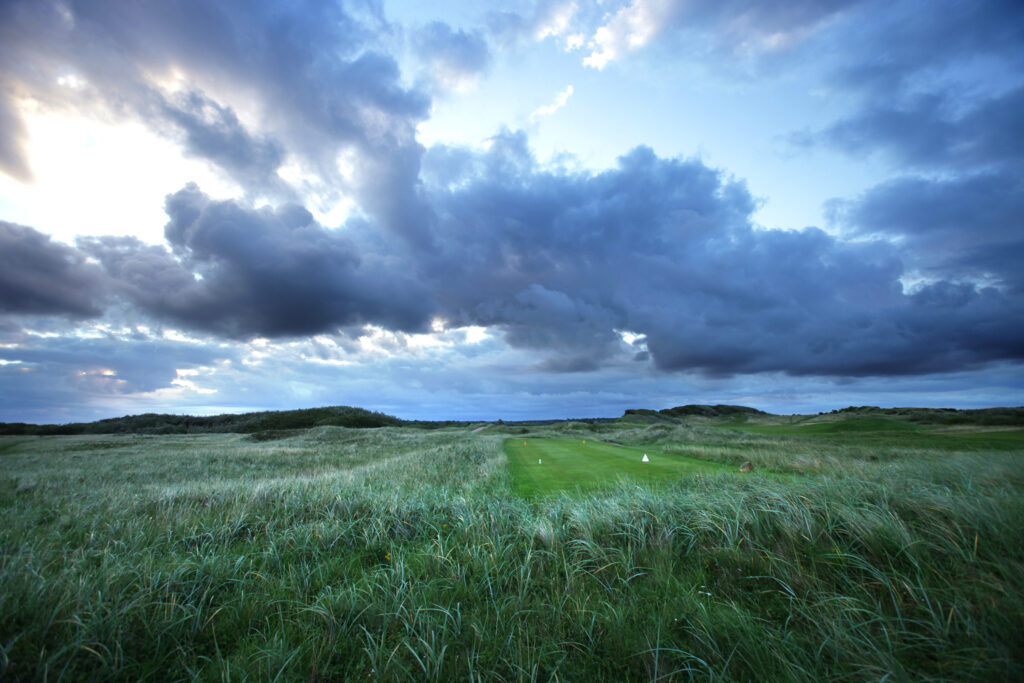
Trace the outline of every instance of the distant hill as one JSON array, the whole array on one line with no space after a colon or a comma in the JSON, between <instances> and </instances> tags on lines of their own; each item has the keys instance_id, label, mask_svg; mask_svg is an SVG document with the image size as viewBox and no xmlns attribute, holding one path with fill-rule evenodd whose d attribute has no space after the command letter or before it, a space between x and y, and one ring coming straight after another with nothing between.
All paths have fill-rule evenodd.
<instances>
[{"instance_id":1,"label":"distant hill","mask_svg":"<svg viewBox=\"0 0 1024 683\"><path fill-rule=\"evenodd\" d=\"M726 405L710 405L692 404L690 405L679 406L658 411L661 414L676 417L693 416L714 417L738 415L769 415L765 412L748 406Z\"/></svg>"},{"instance_id":2,"label":"distant hill","mask_svg":"<svg viewBox=\"0 0 1024 683\"><path fill-rule=\"evenodd\" d=\"M769 415L763 411L746 406L692 404L659 410L641 409L627 409L621 419L629 421L656 422L670 422L680 418L695 416L710 418L741 415L749 416L756 415Z\"/></svg>"},{"instance_id":3,"label":"distant hill","mask_svg":"<svg viewBox=\"0 0 1024 683\"><path fill-rule=\"evenodd\" d=\"M389 426L400 426L407 423L399 418L382 413L349 406L336 406L285 411L270 411L201 417L152 413L100 420L95 422L58 425L40 425L21 423L0 423L0 435L53 435L125 433L148 434L221 433L254 433L277 430L302 429L325 425L358 428L369 428ZM434 423L421 423L427 428Z\"/></svg>"},{"instance_id":4,"label":"distant hill","mask_svg":"<svg viewBox=\"0 0 1024 683\"><path fill-rule=\"evenodd\" d=\"M832 411L831 414L856 416L875 415L883 415L922 424L955 426L960 425L969 425L997 427L1002 426L1024 426L1024 407L998 407L979 409L924 408L905 407L883 408L873 406L849 407Z\"/></svg>"},{"instance_id":5,"label":"distant hill","mask_svg":"<svg viewBox=\"0 0 1024 683\"><path fill-rule=\"evenodd\" d=\"M998 407L979 409L929 408L901 407L885 408L874 406L850 406L844 408L807 416L813 419L851 419L875 417L886 417L923 425L944 426L954 426L961 425L999 427L1024 427L1024 407ZM746 406L692 404L659 410L643 409L627 409L620 420L646 423L673 422L692 416L708 418L761 416L772 417L770 413Z\"/></svg>"}]
</instances>

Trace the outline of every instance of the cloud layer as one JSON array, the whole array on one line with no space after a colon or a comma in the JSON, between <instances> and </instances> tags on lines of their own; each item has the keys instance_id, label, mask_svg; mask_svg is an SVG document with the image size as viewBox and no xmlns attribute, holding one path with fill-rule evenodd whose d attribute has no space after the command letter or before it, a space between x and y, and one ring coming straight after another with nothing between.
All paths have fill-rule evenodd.
<instances>
[{"instance_id":1,"label":"cloud layer","mask_svg":"<svg viewBox=\"0 0 1024 683\"><path fill-rule=\"evenodd\" d=\"M34 98L45 105L127 120L137 120L179 142L188 153L208 160L252 193L288 194L276 174L288 154L320 192L330 194L340 188L359 194L367 204L374 204L367 187L407 185L415 177L418 148L413 127L427 116L429 97L401 86L397 61L382 51L379 39L389 28L370 3L359 12L344 9L340 4L311 0L287 6L272 1L210 3L190 0L172 3L111 4L104 2L10 2L0 8L0 61L3 92ZM30 163L20 155L20 117L0 102L0 116L10 123L0 130L0 161L18 177L30 173ZM365 168L354 188L339 170L338 155L349 151ZM399 214L391 214L396 229L406 229Z\"/></svg>"},{"instance_id":2,"label":"cloud layer","mask_svg":"<svg viewBox=\"0 0 1024 683\"><path fill-rule=\"evenodd\" d=\"M48 237L31 228L0 221L0 312L23 314L66 314L77 317L94 317L100 314L99 302L105 287L104 277L100 270L87 263L84 254L67 246L54 242Z\"/></svg>"},{"instance_id":3,"label":"cloud layer","mask_svg":"<svg viewBox=\"0 0 1024 683\"><path fill-rule=\"evenodd\" d=\"M343 233L324 230L306 209L293 203L259 210L235 201L213 201L193 184L167 197L166 209L170 219L164 232L171 249L145 245L132 238L94 238L80 240L81 250L101 263L110 279L109 286L144 314L193 329L237 338L295 336L372 323L398 330L417 330L428 325L430 309L419 304L424 298L421 288L383 255L361 252Z\"/></svg>"},{"instance_id":4,"label":"cloud layer","mask_svg":"<svg viewBox=\"0 0 1024 683\"><path fill-rule=\"evenodd\" d=\"M401 344L430 332L451 343L460 328L477 328L517 359L513 370L558 385L586 373L650 376L894 377L1020 366L1024 356L1024 128L1024 10L1015 2L946 3L926 13L914 2L677 2L634 0L599 13L571 2L535 2L518 13L491 13L480 28L457 29L439 20L406 31L390 23L377 3L180 2L116 4L81 0L74 2L11 2L0 5L0 171L21 182L33 178L25 140L30 110L141 124L214 168L241 188L236 198L215 198L194 184L166 188L164 244L104 235L100 226L68 246L26 226L0 221L0 327L6 383L28 392L14 365L50 367L95 393L152 392L182 381L175 369L241 360L238 349L264 338L304 346L299 357L333 364L359 358L361 344L374 335L390 338L396 356L412 352ZM738 64L768 78L816 63L822 81L811 84L842 103L843 115L816 128L779 131L797 154L810 151L877 163L885 173L858 191L830 201L825 229L765 230L754 219L760 201L743 181L698 159L660 155L644 144L627 150L606 170L569 169L537 160L526 132L501 129L482 146L420 145L415 130L430 114L433 96L488 76L496 60L524 42L588 38L584 64L601 69L636 58L644 50L719 69ZM101 363L104 345L133 360L111 375ZM569 86L535 120L574 100L562 116L584 99ZM393 55L402 41L420 68L404 75ZM336 223L314 219L342 201L353 209ZM170 358L143 369L148 352ZM188 344L159 333L196 335Z\"/></svg>"},{"instance_id":5,"label":"cloud layer","mask_svg":"<svg viewBox=\"0 0 1024 683\"><path fill-rule=\"evenodd\" d=\"M452 326L478 325L501 331L508 345L538 352L537 370L585 371L624 361L623 332L631 333L635 356L665 371L694 370L713 375L774 371L848 376L907 374L961 370L988 362L1021 358L1024 327L1019 290L942 278L908 291L902 282L907 254L943 273L967 274L964 263L937 261L938 256L965 252L943 242L961 235L958 224L918 229L903 219L909 251L884 240L845 242L816 229L789 231L756 229L749 220L756 203L744 186L695 160L662 159L646 148L634 149L607 172L572 174L540 170L530 153L524 133L497 136L487 153L435 146L423 160L431 249L393 249L394 238L381 227L357 220L337 231L323 228L299 205L257 209L238 201L213 201L193 185L167 196L167 249L126 238L84 238L75 251L20 228L19 261L47 265L49 279L21 282L21 312L96 313L89 305L107 291L147 319L232 338L297 337L374 325L397 331L426 331L435 316ZM858 228L895 234L875 216L900 216L899 203L923 200L904 186L875 190L850 208ZM971 266L1018 278L992 245L982 243L980 255L961 259ZM86 277L80 269L88 257L100 263L105 278Z\"/></svg>"}]
</instances>

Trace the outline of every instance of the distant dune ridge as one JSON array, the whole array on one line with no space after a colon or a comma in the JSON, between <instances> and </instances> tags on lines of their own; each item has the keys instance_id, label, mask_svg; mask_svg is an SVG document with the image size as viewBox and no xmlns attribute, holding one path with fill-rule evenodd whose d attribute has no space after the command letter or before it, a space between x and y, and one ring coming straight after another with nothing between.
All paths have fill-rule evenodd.
<instances>
[{"instance_id":1,"label":"distant dune ridge","mask_svg":"<svg viewBox=\"0 0 1024 683\"><path fill-rule=\"evenodd\" d=\"M0 423L0 435L59 435L132 433L143 434L236 433L253 434L255 438L281 438L283 431L325 426L368 428L407 426L431 429L449 426L473 426L475 433L488 425L484 421L444 420L406 420L380 412L349 406L330 406L306 409L198 416L149 413L105 419L86 423L52 424ZM568 422L595 423L630 422L675 424L688 418L752 420L768 425L800 417L810 426L809 420L828 421L831 417L888 417L911 422L952 425L1024 426L1024 407L1001 407L963 410L944 408L882 408L875 406L854 406L809 416L779 416L749 406L691 404L664 409L627 409L620 418L581 418L511 421L498 420L497 424L520 425L538 425Z\"/></svg>"}]
</instances>

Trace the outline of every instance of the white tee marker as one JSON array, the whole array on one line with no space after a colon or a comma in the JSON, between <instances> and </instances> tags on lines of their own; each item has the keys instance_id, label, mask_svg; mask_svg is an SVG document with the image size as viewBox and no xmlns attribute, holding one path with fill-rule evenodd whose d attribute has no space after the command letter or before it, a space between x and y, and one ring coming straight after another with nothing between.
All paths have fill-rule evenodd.
<instances>
[{"instance_id":1,"label":"white tee marker","mask_svg":"<svg viewBox=\"0 0 1024 683\"><path fill-rule=\"evenodd\" d=\"M541 464L541 460L539 457L538 462L538 464Z\"/></svg>"},{"instance_id":2,"label":"white tee marker","mask_svg":"<svg viewBox=\"0 0 1024 683\"><path fill-rule=\"evenodd\" d=\"M646 453L643 455L642 462L649 462L649 459Z\"/></svg>"}]
</instances>

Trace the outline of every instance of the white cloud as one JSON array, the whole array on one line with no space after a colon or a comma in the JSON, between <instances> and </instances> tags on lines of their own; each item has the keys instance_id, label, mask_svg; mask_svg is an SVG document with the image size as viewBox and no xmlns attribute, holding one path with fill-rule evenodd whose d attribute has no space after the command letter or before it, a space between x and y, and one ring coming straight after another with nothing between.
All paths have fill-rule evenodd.
<instances>
[{"instance_id":1,"label":"white cloud","mask_svg":"<svg viewBox=\"0 0 1024 683\"><path fill-rule=\"evenodd\" d=\"M565 43L565 51L568 52L574 51L582 48L586 40L585 35L581 33L576 33L566 36Z\"/></svg>"},{"instance_id":2,"label":"white cloud","mask_svg":"<svg viewBox=\"0 0 1024 683\"><path fill-rule=\"evenodd\" d=\"M583 61L584 65L602 70L609 62L621 57L627 52L643 47L653 39L672 18L679 9L679 3L668 0L635 0L632 4L621 9L613 15L607 23L597 29L592 40L587 44L593 51Z\"/></svg>"},{"instance_id":3,"label":"white cloud","mask_svg":"<svg viewBox=\"0 0 1024 683\"><path fill-rule=\"evenodd\" d=\"M573 85L569 85L564 90L557 94L554 100L551 104L539 107L530 116L530 121L535 121L541 117L550 116L565 105L574 91Z\"/></svg>"},{"instance_id":4,"label":"white cloud","mask_svg":"<svg viewBox=\"0 0 1024 683\"><path fill-rule=\"evenodd\" d=\"M571 23L578 10L578 5L574 2L570 2L563 4L553 6L546 17L539 23L535 31L535 39L539 41L549 37L555 37L563 35L567 33Z\"/></svg>"},{"instance_id":5,"label":"white cloud","mask_svg":"<svg viewBox=\"0 0 1024 683\"><path fill-rule=\"evenodd\" d=\"M171 386L158 389L152 392L141 394L146 397L166 399L180 399L185 392L190 392L200 395L216 394L219 390L204 387L198 384L195 378L203 377L208 378L216 372L216 367L200 367L196 368L176 368L176 378L170 381Z\"/></svg>"}]
</instances>

